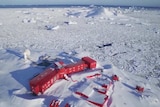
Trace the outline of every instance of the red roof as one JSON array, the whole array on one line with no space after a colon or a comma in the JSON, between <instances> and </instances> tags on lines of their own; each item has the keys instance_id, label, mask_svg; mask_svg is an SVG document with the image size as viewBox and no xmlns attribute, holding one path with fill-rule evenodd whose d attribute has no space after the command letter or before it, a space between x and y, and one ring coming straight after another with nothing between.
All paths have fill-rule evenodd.
<instances>
[{"instance_id":1,"label":"red roof","mask_svg":"<svg viewBox=\"0 0 160 107\"><path fill-rule=\"evenodd\" d=\"M70 68L78 66L82 64L86 64L85 63L84 61L78 61L80 62L70 64L65 66L65 68Z\"/></svg>"},{"instance_id":2,"label":"red roof","mask_svg":"<svg viewBox=\"0 0 160 107\"><path fill-rule=\"evenodd\" d=\"M31 80L30 79L30 84L35 85L39 84L41 82L45 82L45 81L50 79L51 78L58 73L57 72L57 71L52 68L49 68L47 69L43 72L39 74L39 75L35 77Z\"/></svg>"},{"instance_id":3,"label":"red roof","mask_svg":"<svg viewBox=\"0 0 160 107\"><path fill-rule=\"evenodd\" d=\"M89 57L83 57L82 60L87 62L90 63L96 62L96 61Z\"/></svg>"}]
</instances>

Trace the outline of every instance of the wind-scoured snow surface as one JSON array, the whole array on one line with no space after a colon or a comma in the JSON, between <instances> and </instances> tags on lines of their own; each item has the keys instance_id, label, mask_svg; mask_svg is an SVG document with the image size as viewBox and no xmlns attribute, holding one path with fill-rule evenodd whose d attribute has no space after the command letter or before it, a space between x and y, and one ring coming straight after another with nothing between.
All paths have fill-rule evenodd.
<instances>
[{"instance_id":1,"label":"wind-scoured snow surface","mask_svg":"<svg viewBox=\"0 0 160 107\"><path fill-rule=\"evenodd\" d=\"M31 52L31 59L36 62L40 56L47 54L54 58L59 58L69 60L74 60L79 59L84 56L89 56L96 60L98 64L97 68L104 68L104 75L109 78L113 74L117 74L120 78L120 82L115 82L109 93L110 100L106 107L159 107L160 103L160 24L160 12L158 9L134 8L111 8L90 6L92 7L49 8L16 8L0 9L0 84L0 107L45 107L49 106L51 99L61 99L65 102L72 102L75 107L94 107L75 95L74 94L74 88L79 88L78 86L84 82L84 77L88 75L87 73L83 74L83 73L73 75L73 79L79 82L74 82L63 80L58 81L42 95L38 96L34 96L30 93L29 80L36 74L41 72L45 69L42 67L33 66L31 61L24 61L23 56L24 49L29 49ZM144 93L140 94L135 91L135 85L140 85L145 88ZM93 83L90 79L88 83Z\"/></svg>"}]
</instances>

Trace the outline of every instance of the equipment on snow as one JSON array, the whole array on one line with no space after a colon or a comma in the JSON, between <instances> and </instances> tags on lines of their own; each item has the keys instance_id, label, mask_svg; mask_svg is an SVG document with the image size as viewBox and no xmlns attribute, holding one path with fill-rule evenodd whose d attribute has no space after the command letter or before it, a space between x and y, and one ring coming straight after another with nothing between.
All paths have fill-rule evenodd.
<instances>
[{"instance_id":1,"label":"equipment on snow","mask_svg":"<svg viewBox=\"0 0 160 107\"><path fill-rule=\"evenodd\" d=\"M112 78L113 81L119 81L119 77L117 75L113 75Z\"/></svg>"},{"instance_id":2,"label":"equipment on snow","mask_svg":"<svg viewBox=\"0 0 160 107\"><path fill-rule=\"evenodd\" d=\"M138 92L144 92L144 87L138 86L137 84L136 89Z\"/></svg>"}]
</instances>

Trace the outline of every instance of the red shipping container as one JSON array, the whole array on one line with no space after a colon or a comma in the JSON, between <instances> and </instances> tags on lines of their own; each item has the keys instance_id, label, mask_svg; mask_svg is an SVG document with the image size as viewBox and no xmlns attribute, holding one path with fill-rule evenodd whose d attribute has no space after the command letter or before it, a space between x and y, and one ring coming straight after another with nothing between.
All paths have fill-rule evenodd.
<instances>
[{"instance_id":1,"label":"red shipping container","mask_svg":"<svg viewBox=\"0 0 160 107\"><path fill-rule=\"evenodd\" d=\"M70 74L75 73L80 71L84 71L82 70L86 69L87 66L84 61L79 61L79 62L67 65L66 67L65 65L65 70L66 74Z\"/></svg>"},{"instance_id":2,"label":"red shipping container","mask_svg":"<svg viewBox=\"0 0 160 107\"><path fill-rule=\"evenodd\" d=\"M58 79L63 79L64 78L64 74L66 74L65 69L66 68L60 68L62 69L58 69L57 72L57 77L56 75L58 81Z\"/></svg>"},{"instance_id":3,"label":"red shipping container","mask_svg":"<svg viewBox=\"0 0 160 107\"><path fill-rule=\"evenodd\" d=\"M88 66L88 68L92 69L96 68L96 61L89 57L83 57L82 60L85 61L85 62Z\"/></svg>"},{"instance_id":4,"label":"red shipping container","mask_svg":"<svg viewBox=\"0 0 160 107\"><path fill-rule=\"evenodd\" d=\"M47 69L43 72L42 73L35 77L31 80L30 79L30 84L31 90L34 94L38 95L40 91L42 93L48 88L57 80L56 77L57 71L51 68L50 68L48 69Z\"/></svg>"}]
</instances>

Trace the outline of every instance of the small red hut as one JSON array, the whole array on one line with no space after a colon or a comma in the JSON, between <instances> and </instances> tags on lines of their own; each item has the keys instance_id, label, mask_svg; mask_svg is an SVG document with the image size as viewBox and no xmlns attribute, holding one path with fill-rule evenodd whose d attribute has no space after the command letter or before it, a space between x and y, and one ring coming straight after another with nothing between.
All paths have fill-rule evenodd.
<instances>
[{"instance_id":1,"label":"small red hut","mask_svg":"<svg viewBox=\"0 0 160 107\"><path fill-rule=\"evenodd\" d=\"M117 75L113 75L112 78L113 81L119 81L119 77Z\"/></svg>"},{"instance_id":2,"label":"small red hut","mask_svg":"<svg viewBox=\"0 0 160 107\"><path fill-rule=\"evenodd\" d=\"M136 89L138 92L144 92L144 87L138 86L137 84Z\"/></svg>"}]
</instances>

